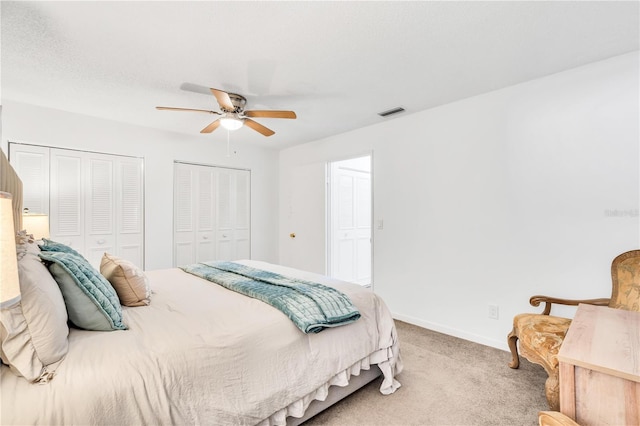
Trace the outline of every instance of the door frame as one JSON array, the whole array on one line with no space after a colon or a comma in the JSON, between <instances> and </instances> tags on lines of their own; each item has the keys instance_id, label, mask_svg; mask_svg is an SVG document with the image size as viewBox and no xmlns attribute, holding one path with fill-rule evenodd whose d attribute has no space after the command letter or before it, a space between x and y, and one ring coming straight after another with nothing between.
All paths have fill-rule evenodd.
<instances>
[{"instance_id":1,"label":"door frame","mask_svg":"<svg viewBox=\"0 0 640 426\"><path fill-rule=\"evenodd\" d=\"M371 282L368 286L373 292L375 283L374 266L375 241L374 234L374 207L375 203L374 198L374 152L371 150L358 154L354 154L347 156L334 158L325 162L325 245L326 249L325 256L325 271L326 275L330 275L331 268L332 242L333 244L331 211L332 205L331 166L333 163L351 160L359 158L368 157L370 162L370 208L370 227L371 231L370 240L370 270Z\"/></svg>"}]
</instances>

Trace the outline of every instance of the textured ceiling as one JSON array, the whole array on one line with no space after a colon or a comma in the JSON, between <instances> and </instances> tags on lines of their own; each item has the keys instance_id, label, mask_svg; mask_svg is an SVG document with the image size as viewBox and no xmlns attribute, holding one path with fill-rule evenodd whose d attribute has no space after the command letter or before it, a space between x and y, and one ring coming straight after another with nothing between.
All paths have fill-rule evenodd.
<instances>
[{"instance_id":1,"label":"textured ceiling","mask_svg":"<svg viewBox=\"0 0 640 426\"><path fill-rule=\"evenodd\" d=\"M268 139L245 127L231 134L236 140L278 148L314 140L384 121L377 113L400 105L406 109L405 115L639 49L639 2L598 2L479 2L14 2L2 1L2 74L2 98L193 135L210 140L226 140L226 132L219 130L207 136L198 132L216 117L197 113L156 111L156 105L218 110L213 96L199 92L213 87L245 95L248 99L247 109L292 109L299 115L297 120L255 119L277 133Z\"/></svg>"}]
</instances>

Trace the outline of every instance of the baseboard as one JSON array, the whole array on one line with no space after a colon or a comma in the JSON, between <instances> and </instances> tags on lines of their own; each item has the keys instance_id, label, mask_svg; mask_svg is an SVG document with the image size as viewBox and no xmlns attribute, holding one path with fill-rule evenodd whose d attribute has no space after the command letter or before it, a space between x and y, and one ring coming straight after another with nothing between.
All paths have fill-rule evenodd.
<instances>
[{"instance_id":1,"label":"baseboard","mask_svg":"<svg viewBox=\"0 0 640 426\"><path fill-rule=\"evenodd\" d=\"M392 312L392 317L395 319L448 335L495 348L505 351L510 351L506 342L506 334L505 337L505 341L501 342L497 340L491 339L478 335L428 321L423 320L409 316L395 313Z\"/></svg>"}]
</instances>

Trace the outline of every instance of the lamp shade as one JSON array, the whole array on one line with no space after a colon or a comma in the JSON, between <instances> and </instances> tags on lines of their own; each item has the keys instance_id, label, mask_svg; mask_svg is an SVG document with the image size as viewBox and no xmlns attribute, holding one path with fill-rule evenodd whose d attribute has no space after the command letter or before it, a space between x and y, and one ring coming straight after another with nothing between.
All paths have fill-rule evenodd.
<instances>
[{"instance_id":1,"label":"lamp shade","mask_svg":"<svg viewBox=\"0 0 640 426\"><path fill-rule=\"evenodd\" d=\"M11 194L4 192L0 192L0 308L4 309L15 305L20 299L20 291L17 262L13 219L12 200Z\"/></svg>"},{"instance_id":2,"label":"lamp shade","mask_svg":"<svg viewBox=\"0 0 640 426\"><path fill-rule=\"evenodd\" d=\"M50 237L49 228L49 222L48 215L44 214L23 214L23 227L26 231L27 234L32 234L35 240L39 240Z\"/></svg>"}]
</instances>

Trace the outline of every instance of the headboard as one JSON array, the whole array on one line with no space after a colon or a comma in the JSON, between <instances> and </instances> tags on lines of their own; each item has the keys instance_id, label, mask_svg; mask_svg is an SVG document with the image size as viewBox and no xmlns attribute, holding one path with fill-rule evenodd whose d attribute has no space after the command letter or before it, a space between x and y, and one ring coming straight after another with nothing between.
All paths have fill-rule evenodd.
<instances>
[{"instance_id":1,"label":"headboard","mask_svg":"<svg viewBox=\"0 0 640 426\"><path fill-rule=\"evenodd\" d=\"M13 168L10 164L4 152L0 149L0 191L11 193L13 202L14 228L16 232L20 231L22 228L22 212L23 190L22 182Z\"/></svg>"}]
</instances>

